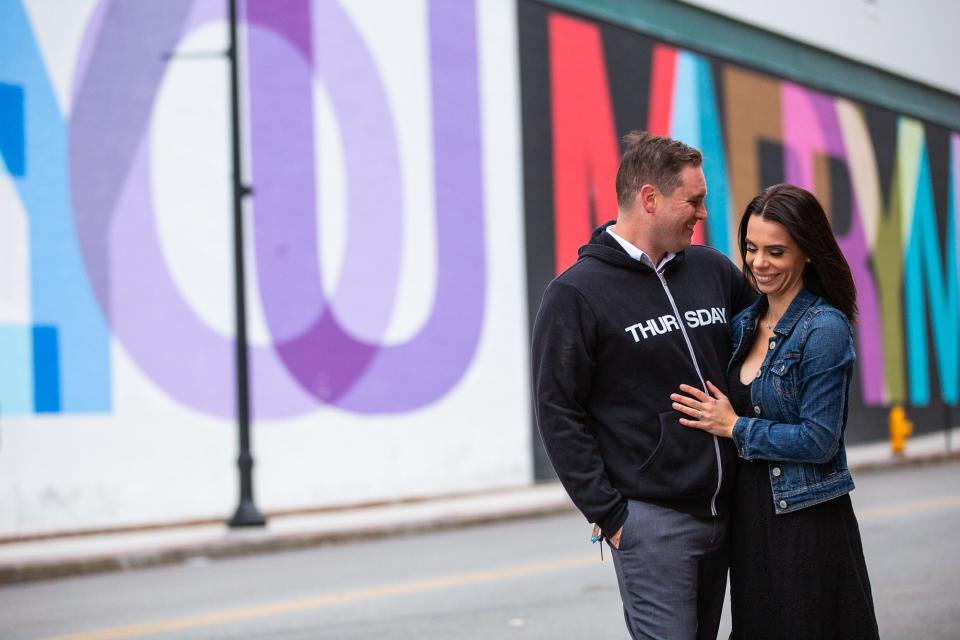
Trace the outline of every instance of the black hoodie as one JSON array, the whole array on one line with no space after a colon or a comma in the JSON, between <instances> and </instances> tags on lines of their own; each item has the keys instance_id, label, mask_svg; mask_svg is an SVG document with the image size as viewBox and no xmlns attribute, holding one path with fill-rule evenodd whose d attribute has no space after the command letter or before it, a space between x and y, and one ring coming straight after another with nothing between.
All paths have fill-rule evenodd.
<instances>
[{"instance_id":1,"label":"black hoodie","mask_svg":"<svg viewBox=\"0 0 960 640\"><path fill-rule=\"evenodd\" d=\"M626 520L627 498L648 501L697 515L717 515L726 511L736 452L730 440L682 426L669 396L683 383L703 389L707 379L726 393L726 371L731 352L729 322L756 297L736 266L720 252L706 246L693 246L678 254L658 272L630 256L606 230L611 221L594 231L590 243L580 248L578 261L548 284L533 329L533 355L537 421L545 447L562 484L589 521L598 523L606 535L614 535Z\"/></svg>"}]
</instances>

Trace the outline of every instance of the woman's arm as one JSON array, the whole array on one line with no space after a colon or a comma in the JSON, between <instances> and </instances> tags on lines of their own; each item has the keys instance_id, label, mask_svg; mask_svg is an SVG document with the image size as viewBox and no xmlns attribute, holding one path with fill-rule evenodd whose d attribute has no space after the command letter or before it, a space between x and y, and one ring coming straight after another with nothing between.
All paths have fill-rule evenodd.
<instances>
[{"instance_id":1,"label":"woman's arm","mask_svg":"<svg viewBox=\"0 0 960 640\"><path fill-rule=\"evenodd\" d=\"M852 334L848 325L839 312L831 309L820 313L814 318L799 364L799 385L798 390L799 422L795 424L779 422L762 418L739 418L734 425L732 436L738 450L745 459L761 459L796 462L821 463L829 461L836 453L844 427L850 380L855 359ZM769 411L761 406L761 416Z\"/></svg>"},{"instance_id":2,"label":"woman's arm","mask_svg":"<svg viewBox=\"0 0 960 640\"><path fill-rule=\"evenodd\" d=\"M709 394L687 385L681 385L681 391L688 395L671 394L674 408L689 416L679 420L685 426L700 429L721 437L731 437L741 456L748 460L757 459L810 463L827 462L835 455L844 426L847 398L854 360L853 337L848 324L836 310L823 311L814 319L799 365L799 423L793 424L762 418L737 416L728 400L715 386L708 382ZM761 414L770 412L761 407Z\"/></svg>"}]
</instances>

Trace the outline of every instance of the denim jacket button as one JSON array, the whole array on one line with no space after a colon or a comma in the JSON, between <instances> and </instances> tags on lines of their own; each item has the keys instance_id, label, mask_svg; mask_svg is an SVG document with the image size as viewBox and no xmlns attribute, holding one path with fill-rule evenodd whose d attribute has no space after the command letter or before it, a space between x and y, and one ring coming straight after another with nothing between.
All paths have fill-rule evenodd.
<instances>
[{"instance_id":1,"label":"denim jacket button","mask_svg":"<svg viewBox=\"0 0 960 640\"><path fill-rule=\"evenodd\" d=\"M758 378L762 377L761 376L762 370L762 366L760 370L759 368L758 370L755 377Z\"/></svg>"},{"instance_id":2,"label":"denim jacket button","mask_svg":"<svg viewBox=\"0 0 960 640\"><path fill-rule=\"evenodd\" d=\"M761 410L759 406L754 406L754 410L755 414L759 416L761 412Z\"/></svg>"},{"instance_id":3,"label":"denim jacket button","mask_svg":"<svg viewBox=\"0 0 960 640\"><path fill-rule=\"evenodd\" d=\"M772 350L776 347L776 341L771 340L769 344L769 349Z\"/></svg>"},{"instance_id":4,"label":"denim jacket button","mask_svg":"<svg viewBox=\"0 0 960 640\"><path fill-rule=\"evenodd\" d=\"M787 508L787 503L784 499L779 502L779 506L782 510L783 509Z\"/></svg>"},{"instance_id":5,"label":"denim jacket button","mask_svg":"<svg viewBox=\"0 0 960 640\"><path fill-rule=\"evenodd\" d=\"M775 467L772 471L773 476L778 477L781 475L781 470L779 467Z\"/></svg>"}]
</instances>

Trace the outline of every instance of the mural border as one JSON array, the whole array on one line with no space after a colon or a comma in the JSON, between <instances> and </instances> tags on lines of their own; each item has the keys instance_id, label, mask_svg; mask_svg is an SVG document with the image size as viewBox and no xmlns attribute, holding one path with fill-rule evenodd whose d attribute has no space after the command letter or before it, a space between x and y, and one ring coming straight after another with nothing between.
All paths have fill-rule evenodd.
<instances>
[{"instance_id":1,"label":"mural border","mask_svg":"<svg viewBox=\"0 0 960 640\"><path fill-rule=\"evenodd\" d=\"M580 14L586 17L633 30L675 45L711 55L817 89L881 106L902 114L913 116L960 131L960 96L818 48L676 0L532 0L544 5Z\"/></svg>"}]
</instances>

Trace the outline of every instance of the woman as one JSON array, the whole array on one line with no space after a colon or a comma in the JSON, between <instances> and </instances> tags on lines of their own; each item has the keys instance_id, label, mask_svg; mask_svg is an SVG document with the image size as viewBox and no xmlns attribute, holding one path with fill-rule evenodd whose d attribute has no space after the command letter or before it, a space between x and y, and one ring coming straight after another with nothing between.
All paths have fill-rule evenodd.
<instances>
[{"instance_id":1,"label":"woman","mask_svg":"<svg viewBox=\"0 0 960 640\"><path fill-rule=\"evenodd\" d=\"M731 526L731 595L734 638L764 639L868 639L879 638L870 586L857 523L848 494L854 487L847 465L843 440L855 355L851 325L856 319L856 292L850 269L839 249L823 209L812 194L796 186L783 184L768 188L748 204L739 228L739 244L746 277L762 296L732 321L734 352L728 371L729 398L708 381L709 394L684 384L672 397L674 408L686 415L681 424L732 439L742 458L738 469Z\"/></svg>"}]
</instances>

